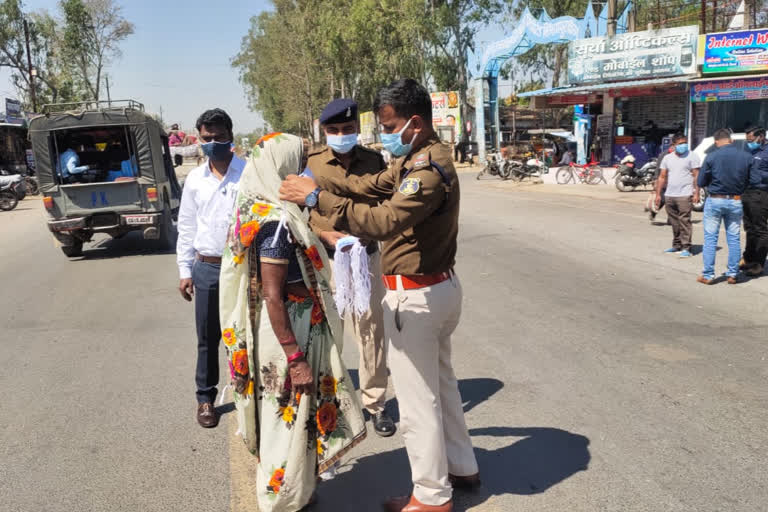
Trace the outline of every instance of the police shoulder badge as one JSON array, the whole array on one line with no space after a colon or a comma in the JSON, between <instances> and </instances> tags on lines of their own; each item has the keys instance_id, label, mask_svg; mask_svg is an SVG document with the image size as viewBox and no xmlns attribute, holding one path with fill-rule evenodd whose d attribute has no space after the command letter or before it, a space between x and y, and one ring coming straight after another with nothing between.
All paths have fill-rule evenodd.
<instances>
[{"instance_id":1,"label":"police shoulder badge","mask_svg":"<svg viewBox=\"0 0 768 512\"><path fill-rule=\"evenodd\" d=\"M413 169L422 169L428 167L430 164L429 153L422 153L414 157L413 162Z\"/></svg>"},{"instance_id":2,"label":"police shoulder badge","mask_svg":"<svg viewBox=\"0 0 768 512\"><path fill-rule=\"evenodd\" d=\"M420 178L405 178L399 188L399 192L404 195L412 195L418 192L420 188Z\"/></svg>"}]
</instances>

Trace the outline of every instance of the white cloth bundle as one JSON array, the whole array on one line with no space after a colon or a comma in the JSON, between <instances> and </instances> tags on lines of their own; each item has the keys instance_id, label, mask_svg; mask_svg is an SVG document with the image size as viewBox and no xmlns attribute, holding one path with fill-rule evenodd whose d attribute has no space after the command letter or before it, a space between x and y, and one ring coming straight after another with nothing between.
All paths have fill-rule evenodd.
<instances>
[{"instance_id":1,"label":"white cloth bundle","mask_svg":"<svg viewBox=\"0 0 768 512\"><path fill-rule=\"evenodd\" d=\"M339 240L336 245L333 276L335 281L336 291L334 299L339 313L342 317L348 312L359 317L369 310L371 293L370 273L368 267L368 257L366 249L356 237L348 236Z\"/></svg>"}]
</instances>

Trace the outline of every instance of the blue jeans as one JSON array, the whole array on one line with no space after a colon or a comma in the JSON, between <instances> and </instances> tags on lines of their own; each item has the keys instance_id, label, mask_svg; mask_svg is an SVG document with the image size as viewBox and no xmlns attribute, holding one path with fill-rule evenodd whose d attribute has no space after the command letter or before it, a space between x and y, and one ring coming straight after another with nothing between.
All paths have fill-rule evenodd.
<instances>
[{"instance_id":1,"label":"blue jeans","mask_svg":"<svg viewBox=\"0 0 768 512\"><path fill-rule=\"evenodd\" d=\"M703 259L704 264L703 277L710 280L715 276L714 266L721 221L725 224L728 253L728 267L726 273L727 277L734 277L738 275L741 250L740 243L740 228L743 215L742 202L738 200L708 197L705 204L703 220L704 236Z\"/></svg>"}]
</instances>

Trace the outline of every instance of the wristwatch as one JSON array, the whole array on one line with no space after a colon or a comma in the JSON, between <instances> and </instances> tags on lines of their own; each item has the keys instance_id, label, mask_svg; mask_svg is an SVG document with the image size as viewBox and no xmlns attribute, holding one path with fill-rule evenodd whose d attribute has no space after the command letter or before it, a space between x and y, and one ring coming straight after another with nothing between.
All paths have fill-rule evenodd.
<instances>
[{"instance_id":1,"label":"wristwatch","mask_svg":"<svg viewBox=\"0 0 768 512\"><path fill-rule=\"evenodd\" d=\"M313 208L317 206L319 194L322 188L318 187L305 197L305 203L308 208Z\"/></svg>"}]
</instances>

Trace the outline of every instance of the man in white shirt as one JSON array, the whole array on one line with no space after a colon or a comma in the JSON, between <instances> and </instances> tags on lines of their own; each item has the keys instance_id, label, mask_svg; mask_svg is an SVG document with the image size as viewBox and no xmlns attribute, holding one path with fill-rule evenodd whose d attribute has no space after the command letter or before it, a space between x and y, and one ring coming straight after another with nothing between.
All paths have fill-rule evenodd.
<instances>
[{"instance_id":1,"label":"man in white shirt","mask_svg":"<svg viewBox=\"0 0 768 512\"><path fill-rule=\"evenodd\" d=\"M656 207L660 208L662 192L665 198L667 215L673 231L673 245L663 252L672 254L677 253L680 258L686 258L691 257L692 225L691 215L693 204L699 201L700 194L697 183L698 174L701 163L697 154L689 150L686 135L680 133L673 136L674 151L668 154L661 160L659 176L656 187Z\"/></svg>"},{"instance_id":2,"label":"man in white shirt","mask_svg":"<svg viewBox=\"0 0 768 512\"><path fill-rule=\"evenodd\" d=\"M197 418L199 424L207 429L218 425L218 416L213 405L216 397L219 378L218 351L221 334L219 319L219 278L221 259L241 175L246 162L233 154L233 134L231 118L222 109L213 109L205 112L198 118L196 126L199 131L203 153L208 157L206 163L192 170L185 180L178 221L177 259L180 277L179 291L185 300L190 301L194 298L198 346L196 377L198 409Z\"/></svg>"}]
</instances>

